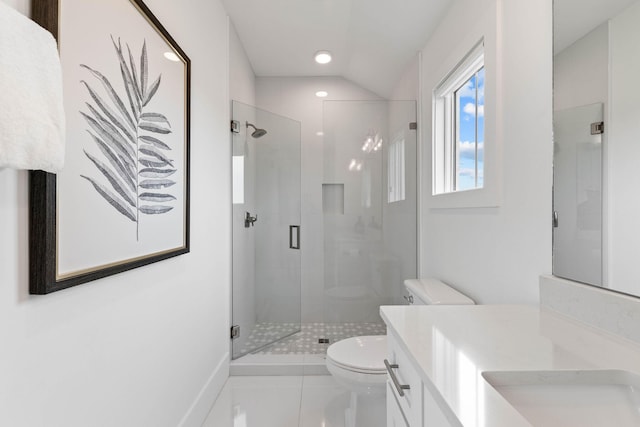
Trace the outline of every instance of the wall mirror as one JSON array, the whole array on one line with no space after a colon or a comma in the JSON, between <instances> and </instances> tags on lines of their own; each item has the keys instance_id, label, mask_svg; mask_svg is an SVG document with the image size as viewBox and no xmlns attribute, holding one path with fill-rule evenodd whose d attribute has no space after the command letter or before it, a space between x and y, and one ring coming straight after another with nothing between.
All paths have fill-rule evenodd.
<instances>
[{"instance_id":1,"label":"wall mirror","mask_svg":"<svg viewBox=\"0 0 640 427\"><path fill-rule=\"evenodd\" d=\"M557 276L633 295L640 296L640 277L633 267L639 265L637 243L640 236L640 0L554 0L554 192L553 273Z\"/></svg>"}]
</instances>

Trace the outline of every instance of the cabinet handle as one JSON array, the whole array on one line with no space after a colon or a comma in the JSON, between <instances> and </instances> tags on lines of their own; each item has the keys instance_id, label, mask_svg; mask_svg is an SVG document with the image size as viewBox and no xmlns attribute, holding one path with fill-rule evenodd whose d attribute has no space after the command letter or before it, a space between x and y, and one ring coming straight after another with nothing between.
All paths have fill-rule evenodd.
<instances>
[{"instance_id":1,"label":"cabinet handle","mask_svg":"<svg viewBox=\"0 0 640 427\"><path fill-rule=\"evenodd\" d=\"M397 369L399 366L396 364L390 364L388 360L384 358L384 363L386 368L399 395L399 396L403 397L405 395L404 390L410 390L410 385L404 385L400 384L397 378L393 369Z\"/></svg>"}]
</instances>

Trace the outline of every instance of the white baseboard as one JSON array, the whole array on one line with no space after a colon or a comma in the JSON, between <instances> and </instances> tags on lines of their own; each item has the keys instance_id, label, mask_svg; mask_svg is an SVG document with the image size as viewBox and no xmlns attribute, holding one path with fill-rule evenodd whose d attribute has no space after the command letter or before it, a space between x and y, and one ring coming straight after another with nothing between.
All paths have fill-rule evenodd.
<instances>
[{"instance_id":1,"label":"white baseboard","mask_svg":"<svg viewBox=\"0 0 640 427\"><path fill-rule=\"evenodd\" d=\"M229 375L229 353L226 353L220 361L203 387L193 403L179 424L179 427L201 427L210 411L218 395L222 389Z\"/></svg>"}]
</instances>

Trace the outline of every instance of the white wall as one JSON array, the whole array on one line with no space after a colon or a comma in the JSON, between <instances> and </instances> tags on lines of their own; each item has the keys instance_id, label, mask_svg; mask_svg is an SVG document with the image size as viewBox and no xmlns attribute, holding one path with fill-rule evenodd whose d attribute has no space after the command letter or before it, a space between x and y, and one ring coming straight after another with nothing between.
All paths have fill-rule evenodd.
<instances>
[{"instance_id":1,"label":"white wall","mask_svg":"<svg viewBox=\"0 0 640 427\"><path fill-rule=\"evenodd\" d=\"M255 74L239 37L233 24L229 19L229 93L231 99L237 101L250 105L255 105Z\"/></svg>"},{"instance_id":2,"label":"white wall","mask_svg":"<svg viewBox=\"0 0 640 427\"><path fill-rule=\"evenodd\" d=\"M409 64L393 88L389 100L417 100L419 95L419 57L417 54L414 59Z\"/></svg>"},{"instance_id":3,"label":"white wall","mask_svg":"<svg viewBox=\"0 0 640 427\"><path fill-rule=\"evenodd\" d=\"M640 71L640 57L638 53L638 42L640 38L640 29L637 24L640 19L640 2L637 2L610 22L610 47L611 93L608 159L607 163L609 199L608 212L609 242L609 286L614 289L640 296L640 288L637 277L637 238L640 234L638 215L640 208L638 193L640 181L636 172L640 149L639 141L640 133L637 81Z\"/></svg>"},{"instance_id":4,"label":"white wall","mask_svg":"<svg viewBox=\"0 0 640 427\"><path fill-rule=\"evenodd\" d=\"M538 275L551 271L552 98L552 1L459 0L452 5L446 16L422 52L422 162L423 171L422 188L421 275L437 277L450 283L480 303L536 303L538 299ZM496 182L498 207L482 208L435 209L427 204L432 186L430 174L431 96L433 88L447 74L442 65L454 66L481 36L485 37L485 63L487 67L486 108L487 131L485 139L487 144L495 143L497 149L492 162L487 155L485 166L499 178Z\"/></svg>"},{"instance_id":5,"label":"white wall","mask_svg":"<svg viewBox=\"0 0 640 427\"><path fill-rule=\"evenodd\" d=\"M166 0L147 0L147 4L192 60L191 149L191 253L182 256L45 296L28 296L28 175L26 171L0 170L0 310L0 425L66 427L95 425L114 426L199 426L228 374L229 288L230 278L230 192L227 74L227 29L225 12L218 1L189 0L178 3ZM28 11L28 0L15 0L8 3L23 11Z\"/></svg>"},{"instance_id":6,"label":"white wall","mask_svg":"<svg viewBox=\"0 0 640 427\"><path fill-rule=\"evenodd\" d=\"M31 2L23 0L1 0L3 1L7 4L20 12L25 15L29 15L30 14L31 6Z\"/></svg>"},{"instance_id":7,"label":"white wall","mask_svg":"<svg viewBox=\"0 0 640 427\"><path fill-rule=\"evenodd\" d=\"M553 61L554 78L553 85L553 94L554 110L559 110L596 103L606 103L608 96L608 72L609 54L608 21L607 21L565 49L554 56Z\"/></svg>"}]
</instances>

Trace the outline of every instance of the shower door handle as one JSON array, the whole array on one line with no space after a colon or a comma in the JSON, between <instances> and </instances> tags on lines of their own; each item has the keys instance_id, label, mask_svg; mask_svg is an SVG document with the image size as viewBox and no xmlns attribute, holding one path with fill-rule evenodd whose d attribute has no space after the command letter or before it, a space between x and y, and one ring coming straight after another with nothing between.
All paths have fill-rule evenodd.
<instances>
[{"instance_id":1,"label":"shower door handle","mask_svg":"<svg viewBox=\"0 0 640 427\"><path fill-rule=\"evenodd\" d=\"M291 249L295 249L299 250L300 248L300 226L296 225L290 225L289 228L289 248ZM294 242L294 229L295 231L295 245Z\"/></svg>"}]
</instances>

